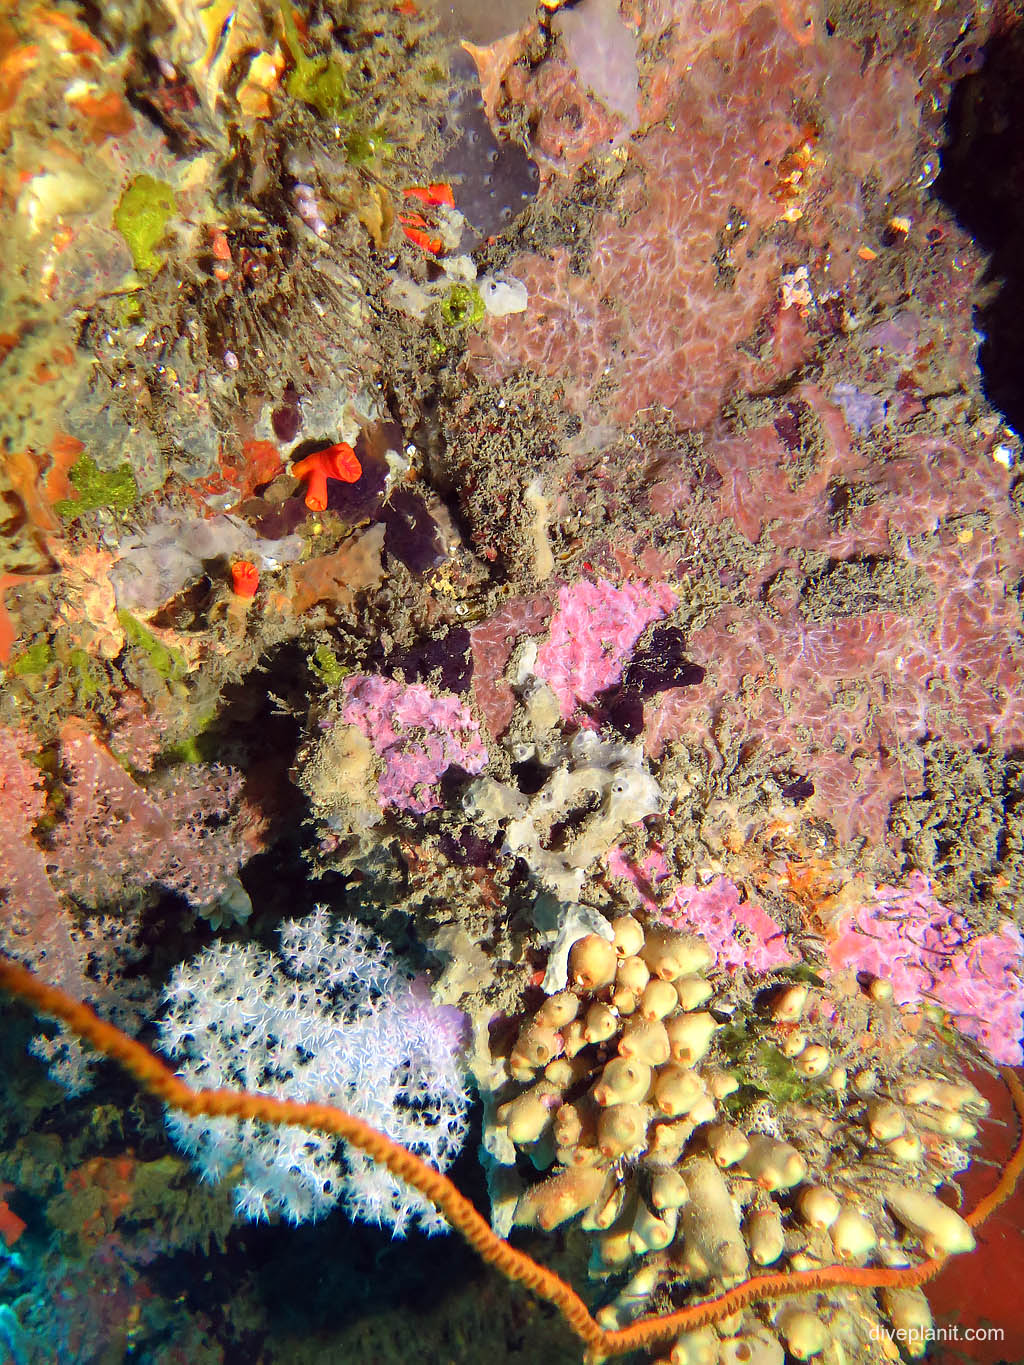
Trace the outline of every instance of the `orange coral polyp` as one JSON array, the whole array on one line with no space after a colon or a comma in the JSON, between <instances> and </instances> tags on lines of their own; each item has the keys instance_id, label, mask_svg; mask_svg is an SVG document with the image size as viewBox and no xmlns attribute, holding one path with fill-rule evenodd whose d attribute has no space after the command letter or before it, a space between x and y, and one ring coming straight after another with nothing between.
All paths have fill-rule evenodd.
<instances>
[{"instance_id":1,"label":"orange coral polyp","mask_svg":"<svg viewBox=\"0 0 1024 1365\"><path fill-rule=\"evenodd\" d=\"M256 565L248 561L237 561L231 568L232 589L235 595L244 599L252 598L259 589L259 572Z\"/></svg>"},{"instance_id":2,"label":"orange coral polyp","mask_svg":"<svg viewBox=\"0 0 1024 1365\"><path fill-rule=\"evenodd\" d=\"M332 479L349 483L357 482L362 473L362 466L352 447L345 442L341 442L305 457L292 466L292 474L306 482L307 488L305 502L307 507L315 511L324 511L327 506L327 480Z\"/></svg>"},{"instance_id":3,"label":"orange coral polyp","mask_svg":"<svg viewBox=\"0 0 1024 1365\"><path fill-rule=\"evenodd\" d=\"M426 220L421 214L403 211L398 214L399 222L407 239L423 250L435 255L442 253L444 243L441 237L430 231Z\"/></svg>"}]
</instances>

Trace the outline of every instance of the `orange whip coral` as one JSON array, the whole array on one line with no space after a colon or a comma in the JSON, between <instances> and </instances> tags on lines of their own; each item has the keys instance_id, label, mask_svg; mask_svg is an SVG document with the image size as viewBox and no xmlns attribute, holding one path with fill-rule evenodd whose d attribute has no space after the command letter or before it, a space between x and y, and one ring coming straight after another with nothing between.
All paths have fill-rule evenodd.
<instances>
[{"instance_id":1,"label":"orange whip coral","mask_svg":"<svg viewBox=\"0 0 1024 1365\"><path fill-rule=\"evenodd\" d=\"M59 1019L86 1042L130 1072L145 1090L177 1110L193 1116L254 1118L270 1124L289 1124L330 1133L357 1147L428 1198L483 1259L554 1306L589 1349L590 1359L597 1360L655 1345L677 1334L717 1322L749 1304L834 1286L869 1289L916 1287L937 1276L947 1258L929 1259L913 1267L890 1269L834 1265L806 1271L755 1276L714 1298L667 1314L644 1317L621 1329L602 1330L576 1292L558 1276L503 1240L449 1179L357 1117L327 1104L296 1102L248 1092L196 1089L187 1085L146 1047L96 1015L91 1008L43 981L21 965L0 954L0 988L28 1002L39 1013ZM966 1218L975 1228L1012 1194L1024 1170L1024 1088L1012 1070L1000 1069L1022 1126L1021 1139L995 1187Z\"/></svg>"}]
</instances>

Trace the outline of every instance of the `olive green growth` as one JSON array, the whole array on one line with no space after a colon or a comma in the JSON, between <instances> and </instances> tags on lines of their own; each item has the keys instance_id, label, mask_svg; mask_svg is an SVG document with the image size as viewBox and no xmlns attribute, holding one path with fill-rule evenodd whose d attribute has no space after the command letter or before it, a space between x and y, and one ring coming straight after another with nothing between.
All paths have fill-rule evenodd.
<instances>
[{"instance_id":1,"label":"olive green growth","mask_svg":"<svg viewBox=\"0 0 1024 1365\"><path fill-rule=\"evenodd\" d=\"M335 60L325 56L310 58L303 50L293 11L287 0L280 0L285 41L295 65L285 81L285 90L291 97L315 108L325 117L337 122L353 116L352 99L343 67Z\"/></svg>"},{"instance_id":2,"label":"olive green growth","mask_svg":"<svg viewBox=\"0 0 1024 1365\"><path fill-rule=\"evenodd\" d=\"M34 643L10 662L8 666L8 672L15 676L37 676L43 674L52 662L54 657L53 650L48 641L42 640Z\"/></svg>"},{"instance_id":3,"label":"olive green growth","mask_svg":"<svg viewBox=\"0 0 1024 1365\"><path fill-rule=\"evenodd\" d=\"M823 978L807 963L798 963L782 968L776 974L781 978L803 983L815 987L822 987L826 984Z\"/></svg>"},{"instance_id":4,"label":"olive green growth","mask_svg":"<svg viewBox=\"0 0 1024 1365\"><path fill-rule=\"evenodd\" d=\"M761 1077L755 1084L768 1093L772 1100L778 1104L805 1100L808 1092L808 1082L797 1070L793 1063L771 1044L763 1043L755 1051L752 1070Z\"/></svg>"},{"instance_id":5,"label":"olive green growth","mask_svg":"<svg viewBox=\"0 0 1024 1365\"><path fill-rule=\"evenodd\" d=\"M217 717L216 711L212 710L195 718L192 734L188 735L164 751L163 759L170 762L194 765L216 761L221 742L219 736L212 728Z\"/></svg>"},{"instance_id":6,"label":"olive green growth","mask_svg":"<svg viewBox=\"0 0 1024 1365\"><path fill-rule=\"evenodd\" d=\"M453 285L441 301L440 310L444 322L455 329L461 330L476 325L485 315L485 305L478 289L470 285L459 283Z\"/></svg>"},{"instance_id":7,"label":"olive green growth","mask_svg":"<svg viewBox=\"0 0 1024 1365\"><path fill-rule=\"evenodd\" d=\"M125 514L137 501L138 488L130 466L126 462L113 471L101 470L90 456L84 454L69 471L70 482L78 494L77 498L58 501L55 506L58 515L66 519L72 519L84 513L106 508Z\"/></svg>"},{"instance_id":8,"label":"olive green growth","mask_svg":"<svg viewBox=\"0 0 1024 1365\"><path fill-rule=\"evenodd\" d=\"M371 167L385 162L394 155L394 145L380 128L374 128L367 131L353 131L347 138L345 142L346 155L349 163L357 167Z\"/></svg>"},{"instance_id":9,"label":"olive green growth","mask_svg":"<svg viewBox=\"0 0 1024 1365\"><path fill-rule=\"evenodd\" d=\"M308 664L311 670L326 687L337 687L350 670L344 667L330 648L325 643L317 646L313 655L308 658Z\"/></svg>"},{"instance_id":10,"label":"olive green growth","mask_svg":"<svg viewBox=\"0 0 1024 1365\"><path fill-rule=\"evenodd\" d=\"M114 212L114 225L126 242L136 270L141 273L154 274L163 263L163 258L156 249L165 237L168 223L177 211L177 203L171 186L147 174L142 174L134 178L124 192Z\"/></svg>"},{"instance_id":11,"label":"olive green growth","mask_svg":"<svg viewBox=\"0 0 1024 1365\"><path fill-rule=\"evenodd\" d=\"M201 742L201 736L193 735L173 746L167 752L167 757L174 761L189 765L199 765L208 759Z\"/></svg>"},{"instance_id":12,"label":"olive green growth","mask_svg":"<svg viewBox=\"0 0 1024 1365\"><path fill-rule=\"evenodd\" d=\"M136 293L120 295L112 304L109 311L109 317L111 325L118 328L127 327L138 321L142 315L142 305Z\"/></svg>"},{"instance_id":13,"label":"olive green growth","mask_svg":"<svg viewBox=\"0 0 1024 1365\"><path fill-rule=\"evenodd\" d=\"M743 1018L719 1030L718 1039L730 1062L730 1068L739 1079L747 1097L768 1094L775 1103L797 1102L806 1099L810 1085L796 1068L776 1047L766 1041L756 1042L754 1032Z\"/></svg>"},{"instance_id":14,"label":"olive green growth","mask_svg":"<svg viewBox=\"0 0 1024 1365\"><path fill-rule=\"evenodd\" d=\"M140 622L125 610L118 610L117 618L124 631L127 643L142 650L156 673L165 680L183 680L187 672L184 659L179 652L167 646L160 641Z\"/></svg>"},{"instance_id":15,"label":"olive green growth","mask_svg":"<svg viewBox=\"0 0 1024 1365\"><path fill-rule=\"evenodd\" d=\"M100 693L105 676L102 670L83 648L78 647L71 650L68 658L67 669L69 678L79 699L84 702L89 702Z\"/></svg>"}]
</instances>

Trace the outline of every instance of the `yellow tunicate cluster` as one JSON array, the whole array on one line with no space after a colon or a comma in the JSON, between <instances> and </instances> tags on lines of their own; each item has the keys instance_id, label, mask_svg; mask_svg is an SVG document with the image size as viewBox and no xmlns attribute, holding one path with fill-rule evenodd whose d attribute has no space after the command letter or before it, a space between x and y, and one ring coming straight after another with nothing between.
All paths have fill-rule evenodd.
<instances>
[{"instance_id":1,"label":"yellow tunicate cluster","mask_svg":"<svg viewBox=\"0 0 1024 1365\"><path fill-rule=\"evenodd\" d=\"M505 1081L496 1111L496 1129L549 1174L520 1193L514 1221L548 1230L575 1219L593 1238L592 1274L603 1279L631 1275L599 1316L604 1326L618 1326L645 1311L660 1287L688 1284L702 1297L764 1270L804 1269L827 1263L891 1264L969 1249L973 1241L966 1222L931 1193L966 1156L986 1106L978 1092L956 1078L955 1057L938 1042L917 1042L890 1003L865 994L863 1009L885 1012L884 1026L852 1045L825 1024L836 1014L822 987L789 981L770 985L747 1010L745 1028L756 1029L807 1091L799 1103L745 1092L736 1073L750 1074L722 1038L729 977L714 972L714 954L704 940L624 915L611 924L611 938L588 933L569 950L567 988L547 998L523 1023L504 1060ZM807 1312L797 1303L773 1324L744 1312L707 1333L679 1339L669 1359L774 1360L782 1347L797 1359L813 1359L830 1338L812 1329ZM864 1324L879 1321L874 1303L852 1314L838 1289L820 1314L868 1361ZM923 1311L915 1299L893 1299L889 1322Z\"/></svg>"}]
</instances>

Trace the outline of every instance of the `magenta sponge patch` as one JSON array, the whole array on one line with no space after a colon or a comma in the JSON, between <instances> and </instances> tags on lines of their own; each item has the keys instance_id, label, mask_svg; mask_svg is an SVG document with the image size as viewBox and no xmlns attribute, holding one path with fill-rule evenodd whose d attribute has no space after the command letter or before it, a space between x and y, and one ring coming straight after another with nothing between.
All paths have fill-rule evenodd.
<instances>
[{"instance_id":1,"label":"magenta sponge patch","mask_svg":"<svg viewBox=\"0 0 1024 1365\"><path fill-rule=\"evenodd\" d=\"M604 579L586 580L561 588L548 636L537 655L536 675L549 685L557 697L563 718L571 715L578 704L591 702L603 691L619 682L639 636L650 623L663 617L676 606L676 595L666 584L625 583L620 589Z\"/></svg>"},{"instance_id":2,"label":"magenta sponge patch","mask_svg":"<svg viewBox=\"0 0 1024 1365\"><path fill-rule=\"evenodd\" d=\"M383 766L377 784L381 804L421 814L442 804L437 781L454 764L475 776L487 763L487 752L479 736L479 726L466 705L453 695L436 695L422 683L408 685L386 677L356 673L343 681L342 720L355 726L368 739Z\"/></svg>"}]
</instances>

